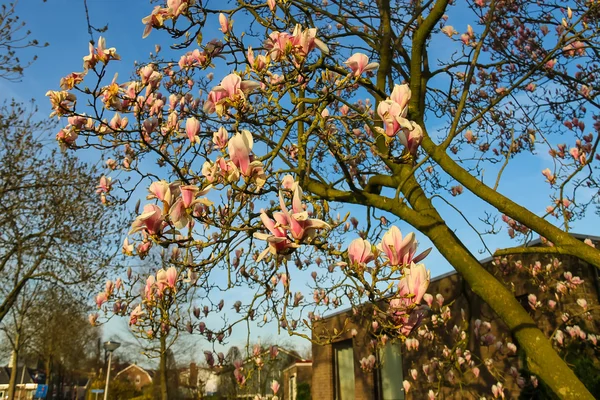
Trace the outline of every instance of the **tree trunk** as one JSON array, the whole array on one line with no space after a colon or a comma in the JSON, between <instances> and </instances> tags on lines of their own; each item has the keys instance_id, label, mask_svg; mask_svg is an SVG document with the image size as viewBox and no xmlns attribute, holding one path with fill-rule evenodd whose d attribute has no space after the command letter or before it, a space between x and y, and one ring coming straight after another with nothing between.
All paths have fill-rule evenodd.
<instances>
[{"instance_id":1,"label":"tree trunk","mask_svg":"<svg viewBox=\"0 0 600 400\"><path fill-rule=\"evenodd\" d=\"M11 363L10 368L11 366L11 371L10 375L8 391L8 400L14 400L15 398L16 387L18 362L18 355L19 337L18 333L15 338L15 343L14 341L15 348L12 352Z\"/></svg>"},{"instance_id":2,"label":"tree trunk","mask_svg":"<svg viewBox=\"0 0 600 400\"><path fill-rule=\"evenodd\" d=\"M160 340L160 365L159 369L160 379L160 390L161 400L168 400L167 375L167 354L166 343L167 337L165 333L161 333Z\"/></svg>"},{"instance_id":3,"label":"tree trunk","mask_svg":"<svg viewBox=\"0 0 600 400\"><path fill-rule=\"evenodd\" d=\"M48 385L48 398L52 398L53 391L52 378L52 363L51 358L48 358L45 362L45 364L46 384Z\"/></svg>"},{"instance_id":4,"label":"tree trunk","mask_svg":"<svg viewBox=\"0 0 600 400\"><path fill-rule=\"evenodd\" d=\"M541 332L536 323L507 288L485 269L481 265L462 244L450 229L443 222L423 232L429 237L440 252L455 268L470 286L471 290L488 304L508 327L520 346L525 350L528 368L548 385L560 399L593 399L593 397L574 373L559 356L552 346L548 338Z\"/></svg>"}]
</instances>

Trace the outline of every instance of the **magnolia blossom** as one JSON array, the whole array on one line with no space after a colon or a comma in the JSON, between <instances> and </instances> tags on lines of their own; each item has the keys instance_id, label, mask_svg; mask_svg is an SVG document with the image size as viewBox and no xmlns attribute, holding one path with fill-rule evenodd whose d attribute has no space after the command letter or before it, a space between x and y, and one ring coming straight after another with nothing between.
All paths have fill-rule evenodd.
<instances>
[{"instance_id":1,"label":"magnolia blossom","mask_svg":"<svg viewBox=\"0 0 600 400\"><path fill-rule=\"evenodd\" d=\"M97 305L98 308L100 308L104 303L108 301L108 296L106 292L101 292L96 296L95 301Z\"/></svg>"},{"instance_id":2,"label":"magnolia blossom","mask_svg":"<svg viewBox=\"0 0 600 400\"><path fill-rule=\"evenodd\" d=\"M96 192L97 194L108 193L111 191L112 187L112 178L108 177L107 177L103 175L100 179L98 186L96 186Z\"/></svg>"},{"instance_id":3,"label":"magnolia blossom","mask_svg":"<svg viewBox=\"0 0 600 400\"><path fill-rule=\"evenodd\" d=\"M352 71L355 77L359 77L362 73L375 70L379 67L379 63L369 63L369 57L362 53L354 53L349 59L344 62Z\"/></svg>"},{"instance_id":4,"label":"magnolia blossom","mask_svg":"<svg viewBox=\"0 0 600 400\"><path fill-rule=\"evenodd\" d=\"M293 196L291 213L287 208L281 191L279 195L281 212L277 212L273 213L274 221L269 218L264 210L261 213L261 219L266 228L271 232L271 235L257 232L254 237L268 242L269 247L262 252L258 259L261 260L269 252L275 255L289 255L302 243L311 242L319 229L330 229L330 226L322 220L309 218L308 213L303 206L302 201L302 191L300 187L296 185Z\"/></svg>"},{"instance_id":5,"label":"magnolia blossom","mask_svg":"<svg viewBox=\"0 0 600 400\"><path fill-rule=\"evenodd\" d=\"M198 135L200 131L200 123L195 117L191 117L186 120L186 133L189 139L191 144L200 142L200 137L199 139Z\"/></svg>"},{"instance_id":6,"label":"magnolia blossom","mask_svg":"<svg viewBox=\"0 0 600 400\"><path fill-rule=\"evenodd\" d=\"M227 147L228 142L229 134L225 128L224 127L220 127L217 131L213 133L213 137L212 141L215 146L215 148L221 150Z\"/></svg>"},{"instance_id":7,"label":"magnolia blossom","mask_svg":"<svg viewBox=\"0 0 600 400\"><path fill-rule=\"evenodd\" d=\"M219 23L221 32L225 34L226 33L228 33L230 29L230 25L227 17L222 13L220 13L219 16Z\"/></svg>"},{"instance_id":8,"label":"magnolia blossom","mask_svg":"<svg viewBox=\"0 0 600 400\"><path fill-rule=\"evenodd\" d=\"M176 285L178 274L176 267L171 267L166 270L161 269L157 272L156 277L156 283L159 295L163 295L165 289L168 288L173 291L176 291Z\"/></svg>"},{"instance_id":9,"label":"magnolia blossom","mask_svg":"<svg viewBox=\"0 0 600 400\"><path fill-rule=\"evenodd\" d=\"M292 49L293 45L291 39L291 35L286 32L272 32L268 38L265 42L264 46L269 52L270 58L274 61L279 61L283 59L288 52Z\"/></svg>"},{"instance_id":10,"label":"magnolia blossom","mask_svg":"<svg viewBox=\"0 0 600 400\"><path fill-rule=\"evenodd\" d=\"M384 235L381 243L376 247L387 256L390 264L394 266L403 265L408 265L414 262L420 261L428 255L431 249L427 250L415 257L415 253L418 245L412 232L403 238L401 232L396 226L392 226Z\"/></svg>"},{"instance_id":11,"label":"magnolia blossom","mask_svg":"<svg viewBox=\"0 0 600 400\"><path fill-rule=\"evenodd\" d=\"M405 274L400 281L398 285L398 296L390 301L390 313L397 323L401 325L400 329L400 333L406 336L412 331L419 326L429 308L423 305L419 305L429 285L430 279L430 273L423 264L417 264L411 263L410 267L405 270Z\"/></svg>"},{"instance_id":12,"label":"magnolia blossom","mask_svg":"<svg viewBox=\"0 0 600 400\"><path fill-rule=\"evenodd\" d=\"M253 146L253 138L251 133L247 130L243 130L241 133L237 133L228 141L228 150L231 161L239 168L243 175L250 176L252 159L253 157L251 153Z\"/></svg>"},{"instance_id":13,"label":"magnolia blossom","mask_svg":"<svg viewBox=\"0 0 600 400\"><path fill-rule=\"evenodd\" d=\"M133 223L129 234L136 233L134 232L142 231L146 232L151 235L157 235L161 233L164 224L164 220L162 216L162 210L156 205L152 204L148 204L144 206L143 213L137 217Z\"/></svg>"},{"instance_id":14,"label":"magnolia blossom","mask_svg":"<svg viewBox=\"0 0 600 400\"><path fill-rule=\"evenodd\" d=\"M153 28L158 28L163 26L165 20L169 19L170 12L169 8L163 8L157 5L152 11L151 15L147 16L142 19L142 23L146 26L143 33L142 38L146 38L149 35Z\"/></svg>"},{"instance_id":15,"label":"magnolia blossom","mask_svg":"<svg viewBox=\"0 0 600 400\"><path fill-rule=\"evenodd\" d=\"M91 53L83 58L84 62L84 71L88 71L89 68L94 68L98 61L107 64L111 60L120 60L120 56L116 52L116 48L106 48L105 41L104 37L99 37L98 41L98 45L95 50L91 42L89 48Z\"/></svg>"},{"instance_id":16,"label":"magnolia blossom","mask_svg":"<svg viewBox=\"0 0 600 400\"><path fill-rule=\"evenodd\" d=\"M144 315L145 313L142 308L141 305L137 305L131 312L130 314L129 325L136 325L140 317Z\"/></svg>"},{"instance_id":17,"label":"magnolia blossom","mask_svg":"<svg viewBox=\"0 0 600 400\"><path fill-rule=\"evenodd\" d=\"M271 385L271 389L275 395L276 394L280 388L280 384L275 380L273 380Z\"/></svg>"},{"instance_id":18,"label":"magnolia blossom","mask_svg":"<svg viewBox=\"0 0 600 400\"><path fill-rule=\"evenodd\" d=\"M348 255L351 265L360 265L365 264L375 259L371 249L371 245L368 241L361 238L357 238L351 242L348 248Z\"/></svg>"},{"instance_id":19,"label":"magnolia blossom","mask_svg":"<svg viewBox=\"0 0 600 400\"><path fill-rule=\"evenodd\" d=\"M211 113L216 111L220 116L225 112L226 106L230 105L235 106L243 106L245 103L245 94L255 89L260 87L260 83L254 81L242 80L240 76L236 74L229 74L221 81L220 85L214 87L209 94L204 106L204 110Z\"/></svg>"},{"instance_id":20,"label":"magnolia blossom","mask_svg":"<svg viewBox=\"0 0 600 400\"><path fill-rule=\"evenodd\" d=\"M400 105L393 101L389 99L379 103L377 110L378 114L382 120L385 126L384 132L386 136L390 137L394 137L400 128L401 126L397 118L402 117L403 111Z\"/></svg>"},{"instance_id":21,"label":"magnolia blossom","mask_svg":"<svg viewBox=\"0 0 600 400\"><path fill-rule=\"evenodd\" d=\"M296 55L299 55L301 57L306 57L313 49L318 48L325 54L329 54L329 50L327 46L320 40L316 38L317 28L312 28L302 29L302 25L298 24L295 27L291 40L293 45L296 50Z\"/></svg>"},{"instance_id":22,"label":"magnolia blossom","mask_svg":"<svg viewBox=\"0 0 600 400\"><path fill-rule=\"evenodd\" d=\"M154 181L149 187L149 194L147 197L148 200L157 199L162 202L168 204L172 204L173 200L177 195L178 190L176 185L173 185L164 180L159 181Z\"/></svg>"},{"instance_id":23,"label":"magnolia blossom","mask_svg":"<svg viewBox=\"0 0 600 400\"><path fill-rule=\"evenodd\" d=\"M411 96L411 92L407 84L395 86L390 96L387 100L380 102L377 111L385 126L383 133L390 138L395 136L400 129L405 130L405 134L400 139L409 152L414 155L423 135L422 130L417 124L406 119L408 111L408 103Z\"/></svg>"},{"instance_id":24,"label":"magnolia blossom","mask_svg":"<svg viewBox=\"0 0 600 400\"><path fill-rule=\"evenodd\" d=\"M410 128L403 129L403 134L399 135L399 141L403 144L410 154L414 156L417 154L418 148L421 142L423 137L423 133L422 129L419 125L412 121L409 122Z\"/></svg>"}]
</instances>

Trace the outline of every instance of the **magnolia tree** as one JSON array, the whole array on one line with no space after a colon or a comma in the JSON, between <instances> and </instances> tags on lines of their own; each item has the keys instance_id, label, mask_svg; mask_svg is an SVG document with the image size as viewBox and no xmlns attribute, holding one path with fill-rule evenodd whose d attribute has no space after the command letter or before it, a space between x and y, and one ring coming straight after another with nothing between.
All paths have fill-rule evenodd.
<instances>
[{"instance_id":1,"label":"magnolia tree","mask_svg":"<svg viewBox=\"0 0 600 400\"><path fill-rule=\"evenodd\" d=\"M147 62L137 65L132 80L111 79L113 64L121 58L101 37L83 58L83 66L60 81L60 90L47 92L55 115L67 121L56 137L62 149L97 148L105 152L107 172L97 188L102 200L110 205L136 196L135 188L148 186L147 203L140 208L122 248L125 254L142 258L160 248L166 265L150 277L132 274L97 295L98 308L129 314L131 327L148 337L171 330L188 330L215 342L226 339L237 325L272 323L288 334L308 337L307 330L325 309L369 301L374 304L371 327L380 344L383 331L411 341L431 306L431 296L424 296L430 281L413 233L403 236L389 220L403 220L429 239L472 289L503 320L526 357L528 369L561 398L592 398L510 290L481 265L445 220L457 212L481 235L498 233L504 223L509 235L525 243L537 234L545 238L546 247L519 247L496 252L496 256L535 252L551 255L572 255L600 268L600 252L568 234L571 222L585 217L598 198L594 162L598 161L597 44L599 6L596 2L514 1L313 1L309 0L226 2L171 0L156 6L144 20L143 37L168 34L176 41L169 52L156 51ZM547 186L551 202L545 213L535 214L500 188L504 171L515 162ZM487 207L478 225L462 211L455 197L467 191ZM538 152L549 153L542 171L532 161ZM253 294L247 299L222 299L242 290ZM116 186L111 178L118 174L129 176ZM492 395L505 395L497 384ZM434 53L447 52L441 60L434 59ZM389 298L383 306L375 300Z\"/></svg>"}]
</instances>

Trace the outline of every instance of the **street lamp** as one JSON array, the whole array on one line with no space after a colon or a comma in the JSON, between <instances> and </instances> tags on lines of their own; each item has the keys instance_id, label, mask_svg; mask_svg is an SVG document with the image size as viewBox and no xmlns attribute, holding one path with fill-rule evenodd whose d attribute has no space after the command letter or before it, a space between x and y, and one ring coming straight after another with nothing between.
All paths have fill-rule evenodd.
<instances>
[{"instance_id":1,"label":"street lamp","mask_svg":"<svg viewBox=\"0 0 600 400\"><path fill-rule=\"evenodd\" d=\"M104 394L104 400L108 400L108 393L110 374L112 355L113 352L120 347L121 344L117 342L112 341L108 341L104 343L104 349L109 352L109 356L107 373L105 389Z\"/></svg>"}]
</instances>

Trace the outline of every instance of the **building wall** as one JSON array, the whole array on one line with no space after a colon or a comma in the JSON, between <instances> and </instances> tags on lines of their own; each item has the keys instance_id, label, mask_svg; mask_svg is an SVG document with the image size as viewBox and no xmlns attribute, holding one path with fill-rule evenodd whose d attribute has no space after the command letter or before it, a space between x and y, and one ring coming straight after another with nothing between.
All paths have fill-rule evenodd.
<instances>
[{"instance_id":1,"label":"building wall","mask_svg":"<svg viewBox=\"0 0 600 400\"><path fill-rule=\"evenodd\" d=\"M131 382L135 385L137 390L141 390L142 388L147 386L152 383L152 379L148 375L145 370L140 367L136 365L132 365L132 366L125 369L118 373L115 379L123 379L127 380Z\"/></svg>"},{"instance_id":2,"label":"building wall","mask_svg":"<svg viewBox=\"0 0 600 400\"><path fill-rule=\"evenodd\" d=\"M295 375L296 377L296 386L303 383L307 383L312 386L312 363L308 362L300 362L292 365L284 370L282 376L283 378L281 384L281 395L277 397L283 400L290 400L290 385L289 387L290 378Z\"/></svg>"},{"instance_id":3,"label":"building wall","mask_svg":"<svg viewBox=\"0 0 600 400\"><path fill-rule=\"evenodd\" d=\"M351 339L354 352L355 399L378 399L378 381L375 373L365 373L360 368L360 360L370 354L368 343L371 339L367 334L366 324L371 325L369 318L357 319L350 311L337 314L314 323L313 339L324 341L329 339L329 343L321 345L313 344L313 363L312 398L319 400L335 400L334 345L338 342ZM432 281L427 293L444 295L446 305L453 302L450 326L469 323L468 348L477 359L485 360L495 351L494 346L484 346L471 332L476 319L492 322L492 333L498 340L505 338L504 342L515 342L509 330L498 318L488 305L475 295L458 274L451 274ZM527 304L527 295L531 293L538 294L539 299L546 299L540 290L539 283L533 282L527 274L515 267L514 261L518 258L514 257L506 262L488 262L483 265L509 287L523 304ZM569 295L566 302L562 302L567 308L579 298L585 298L592 309L599 304L598 276L596 269L573 257L562 257L562 270L570 271L584 280L583 284L579 286L575 295ZM479 378L468 372L465 375L467 383L458 390L450 385L441 390L440 398L451 399L478 398L482 395L490 395L490 387L498 381L485 367L481 365ZM450 335L440 337L432 343L420 346L418 351L407 352L402 346L403 377L408 377L410 368L415 368L422 374L422 366L430 361L431 357L440 354L445 345L451 347L457 340ZM543 332L549 337L553 333L560 322L562 312L558 308L554 314L531 311ZM507 371L512 364L520 368L525 368L518 355L506 355L493 365L500 371ZM600 309L592 310L592 319L581 326L587 333L600 333ZM515 379L508 375L505 384L507 398L517 399L520 392ZM525 266L540 259L543 266L553 261L551 257L532 255L519 257ZM414 385L406 399L416 399L427 398L426 391L419 392L418 386ZM355 328L358 333L353 339L350 331ZM359 314L368 316L371 312L362 310Z\"/></svg>"}]
</instances>

